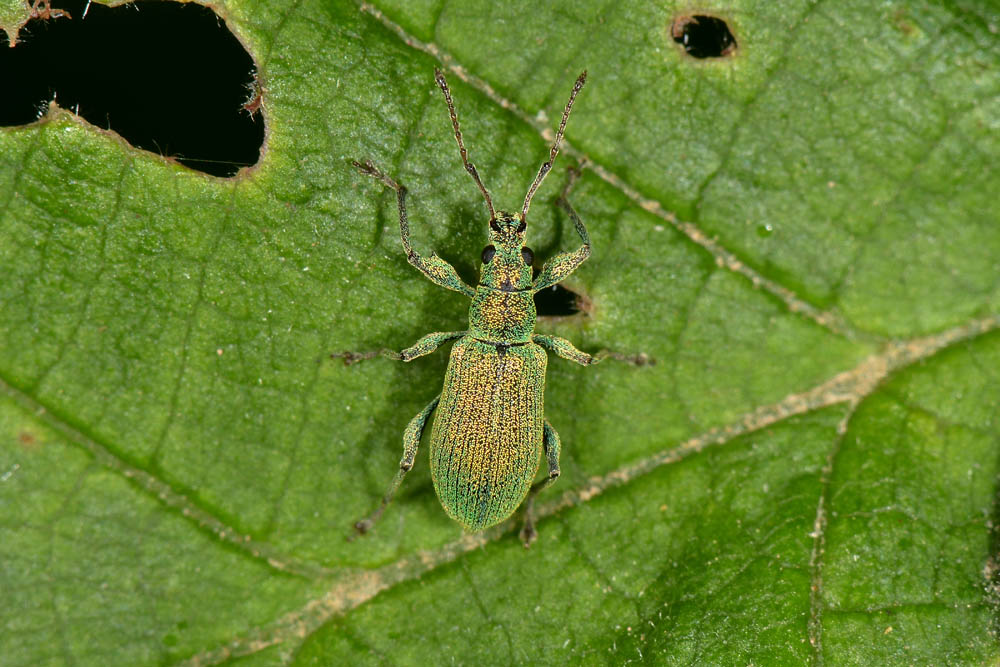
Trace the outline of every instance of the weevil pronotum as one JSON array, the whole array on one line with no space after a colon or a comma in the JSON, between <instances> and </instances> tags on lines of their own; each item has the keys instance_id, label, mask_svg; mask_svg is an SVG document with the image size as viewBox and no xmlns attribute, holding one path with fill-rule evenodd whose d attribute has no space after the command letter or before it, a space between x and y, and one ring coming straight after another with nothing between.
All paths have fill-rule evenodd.
<instances>
[{"instance_id":1,"label":"weevil pronotum","mask_svg":"<svg viewBox=\"0 0 1000 667\"><path fill-rule=\"evenodd\" d=\"M376 511L354 525L357 533L366 533L383 513L414 461L423 430L430 414L436 410L430 441L431 474L437 495L447 514L471 531L480 531L507 519L527 497L522 538L527 547L536 537L532 505L536 494L559 478L560 438L544 415L543 405L547 358L544 348L586 367L610 356L640 364L649 362L643 354L630 359L604 351L592 355L578 350L564 338L535 333L536 310L532 295L565 279L591 254L589 233L563 192L558 202L572 221L583 244L575 251L556 254L533 279L533 253L524 240L530 203L556 158L573 104L586 80L586 70L578 77L567 102L547 161L542 164L526 195L520 213L495 210L491 198L476 169L469 160L448 85L442 72L436 69L435 78L445 98L464 167L478 185L489 211L489 244L482 250L480 282L475 289L464 283L452 266L438 256L422 257L411 246L405 201L407 189L377 168L370 160L353 166L396 191L402 244L409 262L434 283L470 297L469 330L431 333L400 352L385 350L364 354L340 353L347 363L380 355L405 362L430 353L445 342L454 341L442 391L405 428L400 466ZM543 450L549 468L546 479L532 486Z\"/></svg>"}]
</instances>

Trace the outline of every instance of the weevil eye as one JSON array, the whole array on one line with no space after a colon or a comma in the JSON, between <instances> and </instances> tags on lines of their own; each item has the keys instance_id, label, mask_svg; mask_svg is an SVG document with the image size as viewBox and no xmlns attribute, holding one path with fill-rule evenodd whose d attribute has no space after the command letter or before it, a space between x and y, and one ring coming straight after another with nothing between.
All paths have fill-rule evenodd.
<instances>
[{"instance_id":1,"label":"weevil eye","mask_svg":"<svg viewBox=\"0 0 1000 667\"><path fill-rule=\"evenodd\" d=\"M521 255L524 262L527 266L531 266L533 262L534 258L533 252L530 248L526 247L522 247L521 251Z\"/></svg>"},{"instance_id":2,"label":"weevil eye","mask_svg":"<svg viewBox=\"0 0 1000 667\"><path fill-rule=\"evenodd\" d=\"M526 221L522 220L518 226L516 230L517 233L522 233L525 231L526 227Z\"/></svg>"},{"instance_id":3,"label":"weevil eye","mask_svg":"<svg viewBox=\"0 0 1000 667\"><path fill-rule=\"evenodd\" d=\"M494 256L496 251L494 245L488 245L483 249L481 257L482 263L486 264L490 262Z\"/></svg>"}]
</instances>

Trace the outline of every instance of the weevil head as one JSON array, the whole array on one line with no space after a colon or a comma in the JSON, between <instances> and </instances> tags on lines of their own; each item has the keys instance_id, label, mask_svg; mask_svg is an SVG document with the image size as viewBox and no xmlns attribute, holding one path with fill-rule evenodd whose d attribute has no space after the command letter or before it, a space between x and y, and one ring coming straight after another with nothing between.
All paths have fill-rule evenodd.
<instances>
[{"instance_id":1,"label":"weevil head","mask_svg":"<svg viewBox=\"0 0 1000 667\"><path fill-rule=\"evenodd\" d=\"M505 291L514 291L526 289L531 286L533 253L524 243L526 224L523 214L498 211L490 223L490 244L483 249L480 284Z\"/></svg>"}]
</instances>

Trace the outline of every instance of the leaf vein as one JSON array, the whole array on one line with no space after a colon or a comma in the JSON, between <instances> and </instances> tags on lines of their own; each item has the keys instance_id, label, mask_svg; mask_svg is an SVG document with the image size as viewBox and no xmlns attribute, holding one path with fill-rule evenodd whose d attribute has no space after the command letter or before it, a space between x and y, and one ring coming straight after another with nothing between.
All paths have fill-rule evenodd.
<instances>
[{"instance_id":1,"label":"leaf vein","mask_svg":"<svg viewBox=\"0 0 1000 667\"><path fill-rule=\"evenodd\" d=\"M659 201L646 197L610 169L592 160L565 138L562 144L562 152L575 158L583 168L589 168L600 178L621 192L636 205L670 224L673 228L713 257L717 265L748 278L756 288L764 289L779 298L791 312L812 320L835 334L851 340L870 340L871 334L856 330L837 313L822 310L783 285L762 275L741 259L738 255L707 235L694 223L678 219L675 213L667 210ZM548 142L554 140L554 132L545 119L531 116L513 102L503 97L486 81L471 73L438 45L421 41L408 33L373 4L365 1L359 3L360 9L390 29L407 45L431 56L466 83L474 87L496 104L536 130Z\"/></svg>"},{"instance_id":2,"label":"leaf vein","mask_svg":"<svg viewBox=\"0 0 1000 667\"><path fill-rule=\"evenodd\" d=\"M580 488L567 491L558 500L536 507L536 516L540 519L588 502L608 490L622 486L665 465L678 462L711 446L726 444L745 434L761 430L792 417L840 403L856 404L873 391L889 374L923 360L950 346L1000 328L1000 314L968 323L933 336L888 344L881 354L873 355L850 370L838 374L806 392L790 395L777 403L756 409L727 426L709 430L678 445L620 467L601 476L591 478ZM349 572L336 579L324 595L241 638L236 638L220 647L197 654L184 663L192 667L219 663L235 657L250 655L268 647L310 635L330 620L366 603L382 592L404 582L414 580L517 530L517 519L513 518L484 532L467 535L432 552L419 552L373 570ZM849 411L838 429L845 429L847 420L853 412Z\"/></svg>"}]
</instances>

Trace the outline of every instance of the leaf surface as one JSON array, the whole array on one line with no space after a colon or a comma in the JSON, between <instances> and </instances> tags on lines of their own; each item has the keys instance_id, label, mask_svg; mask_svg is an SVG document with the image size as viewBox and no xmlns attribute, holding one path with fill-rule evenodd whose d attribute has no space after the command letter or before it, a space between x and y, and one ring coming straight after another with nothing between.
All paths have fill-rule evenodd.
<instances>
[{"instance_id":1,"label":"leaf surface","mask_svg":"<svg viewBox=\"0 0 1000 667\"><path fill-rule=\"evenodd\" d=\"M696 62L671 39L671 22L688 7L675 3L286 3L269 0L215 5L259 65L268 135L261 163L229 180L205 176L138 149L56 107L32 126L0 130L0 582L5 661L11 664L398 664L457 663L946 664L997 660L993 524L1000 467L1000 323L997 8L988 2L729 2L698 7L726 19L739 45L731 57ZM584 67L591 75L573 110L562 155L532 206L528 235L539 262L580 243L555 201L569 165L586 157L583 175L570 196L593 237L593 256L565 283L585 304L576 316L541 319L537 330L569 338L581 349L650 354L658 363L641 369L612 361L587 369L550 357L545 414L562 437L562 478L540 498L540 540L527 552L516 538L518 517L483 535L463 535L436 502L424 452L374 534L349 543L350 525L375 507L397 466L405 424L440 391L447 351L403 365L379 359L346 368L329 353L409 346L426 332L464 329L468 301L422 279L400 250L394 195L349 165L369 158L408 187L413 241L420 253L437 252L474 284L487 227L485 205L461 164L443 101L432 79L435 65L446 69L470 154L499 208L517 209L547 149L573 81Z\"/></svg>"}]
</instances>

